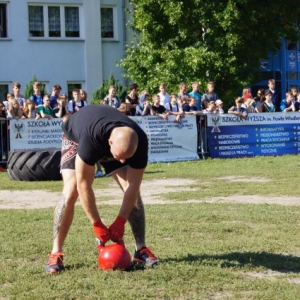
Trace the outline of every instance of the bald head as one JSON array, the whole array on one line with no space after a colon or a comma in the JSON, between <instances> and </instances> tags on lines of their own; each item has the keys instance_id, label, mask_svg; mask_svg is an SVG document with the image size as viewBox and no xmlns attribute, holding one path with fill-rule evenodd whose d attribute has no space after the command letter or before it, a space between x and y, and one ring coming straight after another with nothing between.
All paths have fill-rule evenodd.
<instances>
[{"instance_id":1,"label":"bald head","mask_svg":"<svg viewBox=\"0 0 300 300\"><path fill-rule=\"evenodd\" d=\"M109 144L111 148L111 152L115 159L116 159L124 163L126 159L129 158L133 156L137 148L138 144L138 138L137 134L132 128L124 126L125 127L117 127L113 129L111 135L109 139Z\"/></svg>"}]
</instances>

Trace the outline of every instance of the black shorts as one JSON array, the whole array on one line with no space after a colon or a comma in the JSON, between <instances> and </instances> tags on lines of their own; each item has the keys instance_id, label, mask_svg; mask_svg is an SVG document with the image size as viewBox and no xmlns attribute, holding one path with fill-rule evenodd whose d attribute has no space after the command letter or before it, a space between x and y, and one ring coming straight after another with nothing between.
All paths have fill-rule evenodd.
<instances>
[{"instance_id":1,"label":"black shorts","mask_svg":"<svg viewBox=\"0 0 300 300\"><path fill-rule=\"evenodd\" d=\"M75 161L77 153L77 148L78 144L76 142L68 140L66 136L62 138L61 160L61 171L66 170L75 170ZM128 163L122 163L112 157L110 158L99 159L100 164L102 165L105 171L106 176L107 176L119 169L128 165Z\"/></svg>"}]
</instances>

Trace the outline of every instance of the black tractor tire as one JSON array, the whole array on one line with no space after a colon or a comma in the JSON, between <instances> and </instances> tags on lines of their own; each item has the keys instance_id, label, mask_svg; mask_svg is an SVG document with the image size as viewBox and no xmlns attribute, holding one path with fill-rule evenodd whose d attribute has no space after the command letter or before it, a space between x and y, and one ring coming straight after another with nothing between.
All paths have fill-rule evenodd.
<instances>
[{"instance_id":1,"label":"black tractor tire","mask_svg":"<svg viewBox=\"0 0 300 300\"><path fill-rule=\"evenodd\" d=\"M61 150L49 149L51 150L38 150L16 151L10 152L7 165L7 171L8 175L11 180L28 181L48 181L61 180L60 168Z\"/></svg>"}]
</instances>

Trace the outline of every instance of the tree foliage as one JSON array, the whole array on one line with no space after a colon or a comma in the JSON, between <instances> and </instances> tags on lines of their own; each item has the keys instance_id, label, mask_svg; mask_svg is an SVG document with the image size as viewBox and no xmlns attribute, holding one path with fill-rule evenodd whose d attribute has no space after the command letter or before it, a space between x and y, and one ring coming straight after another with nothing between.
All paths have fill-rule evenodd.
<instances>
[{"instance_id":1,"label":"tree foliage","mask_svg":"<svg viewBox=\"0 0 300 300\"><path fill-rule=\"evenodd\" d=\"M212 0L174 0L170 1L160 0L130 0L133 8L130 12L132 16L130 25L134 32L134 40L127 46L126 55L120 64L125 70L125 76L151 92L157 91L159 82L166 82L169 91L177 92L179 82L184 81L189 85L194 81L199 81L204 89L208 81L212 80L216 82L218 93L224 96L235 92L245 85L258 81L260 62L262 58L267 58L270 51L276 53L280 47L282 37L298 41L299 35L296 22L300 15L300 7L296 1L266 0L230 0L226 1Z\"/></svg>"}]
</instances>

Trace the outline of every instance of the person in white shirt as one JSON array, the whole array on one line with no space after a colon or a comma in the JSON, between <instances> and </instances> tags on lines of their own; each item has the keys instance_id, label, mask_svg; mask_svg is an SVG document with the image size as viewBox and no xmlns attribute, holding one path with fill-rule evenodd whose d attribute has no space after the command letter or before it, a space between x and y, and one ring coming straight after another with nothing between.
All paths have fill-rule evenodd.
<instances>
[{"instance_id":1,"label":"person in white shirt","mask_svg":"<svg viewBox=\"0 0 300 300\"><path fill-rule=\"evenodd\" d=\"M159 87L160 93L158 93L158 95L160 98L160 105L164 106L169 103L171 102L170 97L170 96L166 91L166 85L164 83L160 83Z\"/></svg>"}]
</instances>

